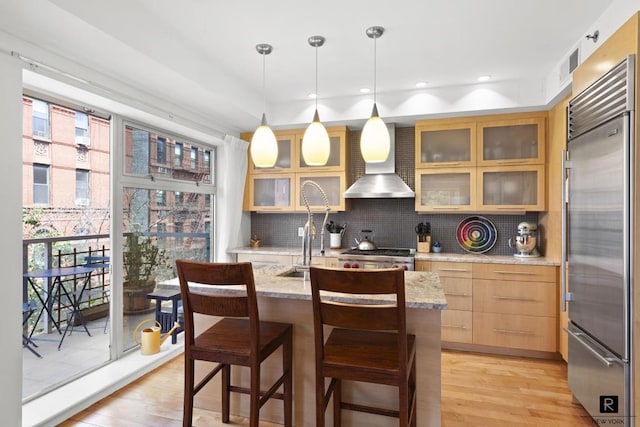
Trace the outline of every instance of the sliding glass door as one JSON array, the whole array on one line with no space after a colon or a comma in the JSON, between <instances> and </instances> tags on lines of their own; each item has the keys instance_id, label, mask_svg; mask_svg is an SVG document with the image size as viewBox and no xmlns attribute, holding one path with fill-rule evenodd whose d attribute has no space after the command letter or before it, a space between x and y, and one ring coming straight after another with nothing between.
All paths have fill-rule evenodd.
<instances>
[{"instance_id":1,"label":"sliding glass door","mask_svg":"<svg viewBox=\"0 0 640 427\"><path fill-rule=\"evenodd\" d=\"M135 346L133 335L134 330L141 320L153 317L154 307L146 296L156 288L178 289L175 268L175 259L212 260L212 239L211 232L214 219L214 148L138 125L125 123L124 128L123 184L121 193L122 219L122 343L125 351Z\"/></svg>"}]
</instances>

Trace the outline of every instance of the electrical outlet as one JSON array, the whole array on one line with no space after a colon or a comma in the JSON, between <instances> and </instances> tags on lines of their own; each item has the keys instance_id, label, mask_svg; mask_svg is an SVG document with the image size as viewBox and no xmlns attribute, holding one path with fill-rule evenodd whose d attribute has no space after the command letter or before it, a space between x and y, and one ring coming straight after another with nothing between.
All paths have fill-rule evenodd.
<instances>
[{"instance_id":1,"label":"electrical outlet","mask_svg":"<svg viewBox=\"0 0 640 427\"><path fill-rule=\"evenodd\" d=\"M298 237L304 237L304 227L298 227Z\"/></svg>"}]
</instances>

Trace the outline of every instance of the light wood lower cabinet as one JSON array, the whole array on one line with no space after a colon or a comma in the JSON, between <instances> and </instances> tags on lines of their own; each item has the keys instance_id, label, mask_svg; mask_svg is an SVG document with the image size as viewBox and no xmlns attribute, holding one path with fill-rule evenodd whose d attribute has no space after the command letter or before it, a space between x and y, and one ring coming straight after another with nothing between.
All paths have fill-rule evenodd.
<instances>
[{"instance_id":1,"label":"light wood lower cabinet","mask_svg":"<svg viewBox=\"0 0 640 427\"><path fill-rule=\"evenodd\" d=\"M533 265L510 264L445 262L433 261L430 270L438 273L447 300L448 308L442 312L442 342L477 346L485 346L506 349L554 353L558 351L557 332L558 307L557 300L557 281L558 267Z\"/></svg>"},{"instance_id":2,"label":"light wood lower cabinet","mask_svg":"<svg viewBox=\"0 0 640 427\"><path fill-rule=\"evenodd\" d=\"M441 341L464 343L472 343L473 337L473 331L472 327L473 323L473 313L470 311L448 309L443 311L441 320L442 324L441 329Z\"/></svg>"},{"instance_id":3,"label":"light wood lower cabinet","mask_svg":"<svg viewBox=\"0 0 640 427\"><path fill-rule=\"evenodd\" d=\"M473 317L473 344L478 344L499 347L506 347L516 349L552 352L557 351L556 338L556 317L544 317L494 313L474 312Z\"/></svg>"},{"instance_id":4,"label":"light wood lower cabinet","mask_svg":"<svg viewBox=\"0 0 640 427\"><path fill-rule=\"evenodd\" d=\"M445 262L435 261L431 263L431 271L438 273L447 301L447 310L442 311L442 341L472 344L473 333L472 314L472 296L473 292L472 281L472 263Z\"/></svg>"},{"instance_id":5,"label":"light wood lower cabinet","mask_svg":"<svg viewBox=\"0 0 640 427\"><path fill-rule=\"evenodd\" d=\"M473 344L503 347L516 349L552 352L557 352L557 267L549 266L536 266L516 264L473 264Z\"/></svg>"}]
</instances>

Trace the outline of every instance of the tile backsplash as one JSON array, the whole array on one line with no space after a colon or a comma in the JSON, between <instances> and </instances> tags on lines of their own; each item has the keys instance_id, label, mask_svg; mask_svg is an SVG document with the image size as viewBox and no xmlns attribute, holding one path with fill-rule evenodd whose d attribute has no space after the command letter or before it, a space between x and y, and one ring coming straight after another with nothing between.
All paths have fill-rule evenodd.
<instances>
[{"instance_id":1,"label":"tile backsplash","mask_svg":"<svg viewBox=\"0 0 640 427\"><path fill-rule=\"evenodd\" d=\"M345 249L356 245L354 240L362 229L370 229L374 231L373 241L379 247L391 247L416 248L416 235L414 228L419 222L430 222L432 241L440 241L443 252L456 253L466 253L456 241L456 230L460 222L474 214L418 214L415 210L415 199L352 199L350 211L330 213L328 219L340 224L347 224L341 246ZM307 213L253 213L251 215L251 235L260 237L263 246L294 247L302 247L302 240L298 235L298 227L303 227L307 220ZM529 212L523 215L482 215L495 225L497 232L497 241L493 248L485 253L491 255L509 255L515 253L508 245L508 240L516 234L518 224L523 221L538 223L538 212ZM396 171L411 188L415 190L414 151L414 127L396 129ZM350 136L351 140L351 176L352 182L360 177L364 172L364 164L359 152L360 131L352 131ZM314 213L314 222L318 230L318 237L314 242L314 247L320 248L319 232L325 213ZM325 248L329 249L329 235L326 231L325 240Z\"/></svg>"}]
</instances>

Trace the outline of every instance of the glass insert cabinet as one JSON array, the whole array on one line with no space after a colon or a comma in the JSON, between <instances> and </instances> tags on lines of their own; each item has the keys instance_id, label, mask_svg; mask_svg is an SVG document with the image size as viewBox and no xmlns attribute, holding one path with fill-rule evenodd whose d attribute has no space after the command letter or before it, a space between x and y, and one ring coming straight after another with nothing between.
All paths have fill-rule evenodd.
<instances>
[{"instance_id":1,"label":"glass insert cabinet","mask_svg":"<svg viewBox=\"0 0 640 427\"><path fill-rule=\"evenodd\" d=\"M519 211L545 211L545 172L546 112L503 115L416 121L415 138L416 195L415 205L418 212L447 212L481 210L490 212Z\"/></svg>"}]
</instances>

